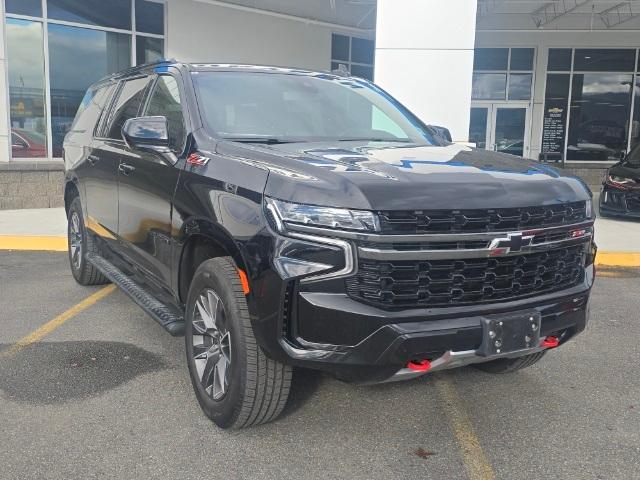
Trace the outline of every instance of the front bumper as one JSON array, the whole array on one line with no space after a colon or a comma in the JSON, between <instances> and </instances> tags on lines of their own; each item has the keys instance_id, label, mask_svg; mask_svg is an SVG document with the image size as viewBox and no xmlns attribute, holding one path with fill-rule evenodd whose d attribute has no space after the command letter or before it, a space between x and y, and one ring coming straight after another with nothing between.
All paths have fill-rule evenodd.
<instances>
[{"instance_id":1,"label":"front bumper","mask_svg":"<svg viewBox=\"0 0 640 480\"><path fill-rule=\"evenodd\" d=\"M473 363L492 360L503 356L483 356L476 352L482 344L482 319L509 313L537 311L541 317L540 336L557 336L562 344L585 329L588 319L589 292L593 281L593 267L589 266L584 282L576 287L552 294L524 300L474 307L409 310L394 312L380 310L353 300L344 294L299 293L291 322L296 323L308 321L325 329L341 329L345 338L354 334L345 330L361 329L361 325L371 325L374 330L352 346L312 342L297 334L299 328L293 328L294 339L281 338L280 343L291 364L328 371L340 378L349 381L369 383L417 376L420 372L406 371L408 361L419 359L432 359L431 371ZM539 351L539 347L525 351L511 352L505 356L515 357Z\"/></svg>"},{"instance_id":2,"label":"front bumper","mask_svg":"<svg viewBox=\"0 0 640 480\"><path fill-rule=\"evenodd\" d=\"M605 184L601 188L599 208L601 213L606 215L633 218L640 218L640 189L636 188L627 190L618 189Z\"/></svg>"}]
</instances>

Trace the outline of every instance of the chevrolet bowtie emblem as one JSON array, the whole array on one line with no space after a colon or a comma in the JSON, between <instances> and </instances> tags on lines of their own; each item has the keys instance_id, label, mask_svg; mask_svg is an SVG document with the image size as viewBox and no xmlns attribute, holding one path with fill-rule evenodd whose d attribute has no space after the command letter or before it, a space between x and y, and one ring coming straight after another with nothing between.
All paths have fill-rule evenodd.
<instances>
[{"instance_id":1,"label":"chevrolet bowtie emblem","mask_svg":"<svg viewBox=\"0 0 640 480\"><path fill-rule=\"evenodd\" d=\"M492 256L496 256L505 255L512 252L517 252L521 251L523 246L528 246L530 243L533 236L524 237L522 233L519 232L515 233L509 233L506 238L495 238L491 243L489 248Z\"/></svg>"}]
</instances>

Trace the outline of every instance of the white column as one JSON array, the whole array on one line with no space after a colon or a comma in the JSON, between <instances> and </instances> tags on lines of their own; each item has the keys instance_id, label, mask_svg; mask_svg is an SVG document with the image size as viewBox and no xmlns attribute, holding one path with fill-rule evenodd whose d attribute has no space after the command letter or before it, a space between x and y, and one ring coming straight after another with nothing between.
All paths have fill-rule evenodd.
<instances>
[{"instance_id":1,"label":"white column","mask_svg":"<svg viewBox=\"0 0 640 480\"><path fill-rule=\"evenodd\" d=\"M467 142L468 138L477 0L378 0L376 33L375 82L399 100L426 123L449 128L454 141Z\"/></svg>"},{"instance_id":2,"label":"white column","mask_svg":"<svg viewBox=\"0 0 640 480\"><path fill-rule=\"evenodd\" d=\"M9 122L9 108L8 104L9 100L8 85L8 69L6 59L5 34L5 21L4 2L0 1L0 162L9 162L10 145Z\"/></svg>"}]
</instances>

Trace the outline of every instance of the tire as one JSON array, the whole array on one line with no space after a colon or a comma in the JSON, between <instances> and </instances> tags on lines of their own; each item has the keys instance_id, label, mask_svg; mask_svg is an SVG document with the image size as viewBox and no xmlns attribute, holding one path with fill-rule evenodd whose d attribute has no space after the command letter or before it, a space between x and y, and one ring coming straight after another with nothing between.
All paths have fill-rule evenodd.
<instances>
[{"instance_id":1,"label":"tire","mask_svg":"<svg viewBox=\"0 0 640 480\"><path fill-rule=\"evenodd\" d=\"M83 220L81 204L79 197L75 197L71 203L68 213L68 254L71 271L74 278L78 283L85 286L94 285L101 285L109 282L107 278L94 266L86 260L87 253L94 253L100 255L100 250L93 237L87 233Z\"/></svg>"},{"instance_id":2,"label":"tire","mask_svg":"<svg viewBox=\"0 0 640 480\"><path fill-rule=\"evenodd\" d=\"M544 350L539 352L516 358L504 358L482 363L474 364L473 366L478 369L487 373L498 374L504 374L514 372L530 366L538 362L545 354L547 350Z\"/></svg>"},{"instance_id":3,"label":"tire","mask_svg":"<svg viewBox=\"0 0 640 480\"><path fill-rule=\"evenodd\" d=\"M190 287L186 307L185 341L189 372L196 397L204 413L220 428L238 429L266 423L278 417L283 410L289 394L292 372L291 367L268 358L257 344L251 325L247 304L235 263L230 257L221 257L204 261L197 270Z\"/></svg>"}]
</instances>

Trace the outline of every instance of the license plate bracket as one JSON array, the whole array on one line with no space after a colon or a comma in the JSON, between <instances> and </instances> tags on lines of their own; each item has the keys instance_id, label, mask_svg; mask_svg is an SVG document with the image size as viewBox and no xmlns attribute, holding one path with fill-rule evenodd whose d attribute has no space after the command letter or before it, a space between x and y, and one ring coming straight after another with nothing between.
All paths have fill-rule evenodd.
<instances>
[{"instance_id":1,"label":"license plate bracket","mask_svg":"<svg viewBox=\"0 0 640 480\"><path fill-rule=\"evenodd\" d=\"M540 334L541 316L539 312L535 311L528 311L511 314L499 315L488 317L482 317L481 321L483 329L483 339L481 345L476 354L483 356L489 356L500 355L512 352L534 348L540 345Z\"/></svg>"}]
</instances>

